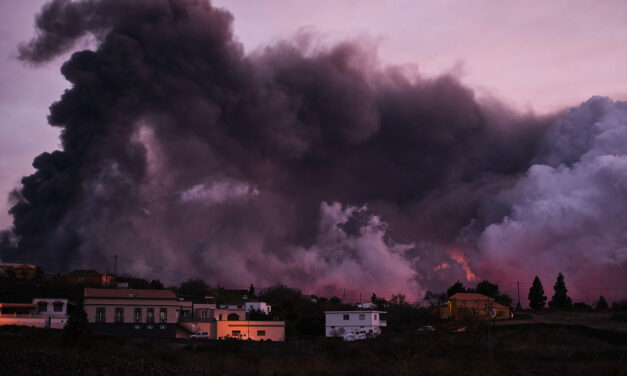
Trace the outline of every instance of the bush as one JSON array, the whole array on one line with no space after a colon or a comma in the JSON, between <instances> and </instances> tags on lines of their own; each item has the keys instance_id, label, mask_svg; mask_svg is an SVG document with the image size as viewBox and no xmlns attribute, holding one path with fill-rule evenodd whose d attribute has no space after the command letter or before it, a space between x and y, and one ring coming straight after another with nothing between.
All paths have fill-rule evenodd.
<instances>
[{"instance_id":1,"label":"bush","mask_svg":"<svg viewBox=\"0 0 627 376\"><path fill-rule=\"evenodd\" d=\"M627 312L617 312L611 315L610 320L622 322L627 322Z\"/></svg>"},{"instance_id":2,"label":"bush","mask_svg":"<svg viewBox=\"0 0 627 376\"><path fill-rule=\"evenodd\" d=\"M623 299L625 300L616 301L612 303L612 310L616 312L625 311L627 311L627 300Z\"/></svg>"},{"instance_id":3,"label":"bush","mask_svg":"<svg viewBox=\"0 0 627 376\"><path fill-rule=\"evenodd\" d=\"M91 329L88 322L87 315L82 305L78 305L71 312L63 332L63 338L66 343L78 343L88 339L91 337Z\"/></svg>"}]
</instances>

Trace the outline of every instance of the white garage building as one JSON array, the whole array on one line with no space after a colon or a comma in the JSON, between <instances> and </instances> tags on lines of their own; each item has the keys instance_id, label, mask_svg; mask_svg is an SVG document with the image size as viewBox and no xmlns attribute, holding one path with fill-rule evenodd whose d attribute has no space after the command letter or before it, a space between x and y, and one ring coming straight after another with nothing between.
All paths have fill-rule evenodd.
<instances>
[{"instance_id":1,"label":"white garage building","mask_svg":"<svg viewBox=\"0 0 627 376\"><path fill-rule=\"evenodd\" d=\"M369 336L378 336L381 332L381 328L386 326L386 322L381 319L381 315L387 313L383 311L369 310L361 310L357 311L325 311L325 333L326 337L343 337L348 340L366 338Z\"/></svg>"}]
</instances>

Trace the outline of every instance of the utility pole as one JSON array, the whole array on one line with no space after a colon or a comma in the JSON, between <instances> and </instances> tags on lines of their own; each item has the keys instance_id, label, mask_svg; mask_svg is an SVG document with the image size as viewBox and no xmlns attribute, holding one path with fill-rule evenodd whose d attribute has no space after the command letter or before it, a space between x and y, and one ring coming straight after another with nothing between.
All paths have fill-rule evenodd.
<instances>
[{"instance_id":1,"label":"utility pole","mask_svg":"<svg viewBox=\"0 0 627 376\"><path fill-rule=\"evenodd\" d=\"M518 299L518 306L521 307L520 293L519 282L517 282Z\"/></svg>"}]
</instances>

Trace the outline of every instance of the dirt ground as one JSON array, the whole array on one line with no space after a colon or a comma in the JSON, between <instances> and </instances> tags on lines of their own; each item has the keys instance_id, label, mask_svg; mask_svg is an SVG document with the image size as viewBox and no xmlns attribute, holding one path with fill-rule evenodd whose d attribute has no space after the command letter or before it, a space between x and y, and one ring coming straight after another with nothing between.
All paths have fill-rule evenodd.
<instances>
[{"instance_id":1,"label":"dirt ground","mask_svg":"<svg viewBox=\"0 0 627 376\"><path fill-rule=\"evenodd\" d=\"M547 314L518 320L499 321L497 327L489 328L486 324L468 325L464 332L456 332L454 326L444 323L433 331L418 331L418 327L390 328L379 338L348 343L335 338L319 337L279 342L161 340L113 337L92 337L76 345L65 343L59 331L20 327L0 327L0 372L9 375L226 375L348 375L510 375L514 376L561 375L627 376L627 336L623 323L607 320L609 316L602 314L558 314L552 317Z\"/></svg>"},{"instance_id":2,"label":"dirt ground","mask_svg":"<svg viewBox=\"0 0 627 376\"><path fill-rule=\"evenodd\" d=\"M528 318L496 321L498 326L520 325L541 323L548 324L581 325L597 329L623 331L621 332L627 332L627 321L622 321L611 320L612 312L565 312L539 313L525 312L523 316L532 316Z\"/></svg>"}]
</instances>

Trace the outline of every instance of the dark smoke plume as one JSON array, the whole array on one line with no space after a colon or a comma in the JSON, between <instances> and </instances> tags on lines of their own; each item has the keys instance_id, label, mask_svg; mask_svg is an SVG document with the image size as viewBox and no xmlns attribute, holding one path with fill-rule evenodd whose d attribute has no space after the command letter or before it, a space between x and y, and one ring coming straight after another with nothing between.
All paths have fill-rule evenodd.
<instances>
[{"instance_id":1,"label":"dark smoke plume","mask_svg":"<svg viewBox=\"0 0 627 376\"><path fill-rule=\"evenodd\" d=\"M509 224L535 220L516 211L519 199L539 197L533 189L539 163L567 163L570 168L591 145L576 139L578 125L554 125L553 119L518 114L494 101L482 103L452 75L426 79L406 75L401 68L379 66L373 53L353 42L329 47L285 41L247 56L232 34L232 15L200 0L53 0L36 17L37 37L19 48L22 60L39 64L72 49L82 37L94 37L97 48L75 52L60 70L73 86L50 109L49 124L61 127L62 150L40 155L33 161L37 172L23 179L11 210L19 257L38 256L51 268L64 269L72 259L91 265L105 265L115 253L149 264L165 266L241 286L281 282L298 286L309 292L336 292L338 288L373 291L381 295L401 291L418 298L426 288L442 288L457 278L475 278L473 267L493 276L483 257L487 254L508 261L520 253L531 259L541 251L519 244L507 249ZM134 273L151 272L136 262Z\"/></svg>"}]
</instances>

